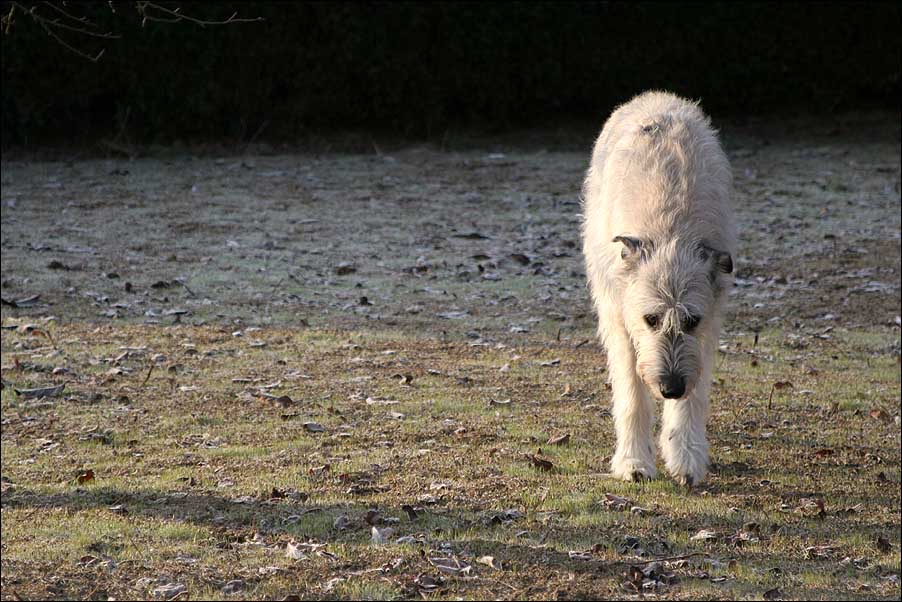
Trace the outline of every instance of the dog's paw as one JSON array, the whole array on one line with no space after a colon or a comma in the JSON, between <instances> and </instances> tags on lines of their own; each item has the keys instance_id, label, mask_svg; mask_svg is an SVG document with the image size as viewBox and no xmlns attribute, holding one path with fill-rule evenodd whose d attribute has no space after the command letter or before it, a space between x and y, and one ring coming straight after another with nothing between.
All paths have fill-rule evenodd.
<instances>
[{"instance_id":1,"label":"dog's paw","mask_svg":"<svg viewBox=\"0 0 902 602\"><path fill-rule=\"evenodd\" d=\"M680 449L674 451L666 461L667 470L678 484L689 488L698 485L705 480L709 465L707 449Z\"/></svg>"},{"instance_id":2,"label":"dog's paw","mask_svg":"<svg viewBox=\"0 0 902 602\"><path fill-rule=\"evenodd\" d=\"M657 471L655 465L651 462L635 458L616 458L612 460L611 469L613 475L621 480L638 482L650 479L654 479L657 475Z\"/></svg>"}]
</instances>

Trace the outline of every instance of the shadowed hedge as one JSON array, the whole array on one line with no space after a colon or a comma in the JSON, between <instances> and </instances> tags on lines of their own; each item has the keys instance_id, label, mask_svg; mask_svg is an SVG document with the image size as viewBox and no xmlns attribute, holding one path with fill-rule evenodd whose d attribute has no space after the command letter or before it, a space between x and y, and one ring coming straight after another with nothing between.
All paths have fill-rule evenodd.
<instances>
[{"instance_id":1,"label":"shadowed hedge","mask_svg":"<svg viewBox=\"0 0 902 602\"><path fill-rule=\"evenodd\" d=\"M900 3L598 2L467 3L255 3L175 2L184 12L206 18L224 18L237 9L242 16L262 16L265 22L201 28L188 23L141 25L131 3L119 3L115 14L103 3L69 4L71 11L89 15L101 28L122 34L119 40L94 40L68 34L69 43L95 51L105 46L105 56L94 64L63 49L25 15L19 14L11 32L2 38L2 139L4 146L88 142L121 132L133 143L169 142L175 139L230 141L253 138L290 141L316 130L367 129L413 136L436 136L449 128L474 127L491 131L585 119L601 122L611 107L641 90L659 86L703 100L707 111L718 114L759 113L784 109L826 111L864 106L899 107Z\"/></svg>"}]
</instances>

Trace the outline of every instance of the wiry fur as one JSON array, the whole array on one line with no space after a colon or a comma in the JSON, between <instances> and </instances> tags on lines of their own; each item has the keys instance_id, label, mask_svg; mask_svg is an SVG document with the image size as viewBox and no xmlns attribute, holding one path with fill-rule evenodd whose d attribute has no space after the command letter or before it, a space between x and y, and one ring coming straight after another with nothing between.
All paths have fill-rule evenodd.
<instances>
[{"instance_id":1,"label":"wiry fur","mask_svg":"<svg viewBox=\"0 0 902 602\"><path fill-rule=\"evenodd\" d=\"M596 142L583 190L584 213L583 236L588 279L598 318L599 333L607 351L617 443L611 466L614 475L626 479L656 477L653 431L656 399L664 401L660 446L667 469L680 483L700 483L708 471L708 445L705 434L713 363L728 288L736 237L731 200L731 174L728 161L706 116L696 104L663 92L648 92L619 107L610 117ZM685 383L685 393L678 399L664 399L662 391L668 380ZM658 318L657 331L648 326L645 316ZM690 330L689 317L702 317L695 328Z\"/></svg>"}]
</instances>

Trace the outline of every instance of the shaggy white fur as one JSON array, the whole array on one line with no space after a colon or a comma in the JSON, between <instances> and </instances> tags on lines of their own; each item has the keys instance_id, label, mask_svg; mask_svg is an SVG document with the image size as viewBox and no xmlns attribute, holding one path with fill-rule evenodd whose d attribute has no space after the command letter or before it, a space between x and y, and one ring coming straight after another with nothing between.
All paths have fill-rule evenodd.
<instances>
[{"instance_id":1,"label":"shaggy white fur","mask_svg":"<svg viewBox=\"0 0 902 602\"><path fill-rule=\"evenodd\" d=\"M597 313L599 334L607 351L617 443L611 464L612 473L625 480L656 477L653 431L656 399L664 401L660 446L667 469L677 481L691 486L705 479L709 462L706 428L713 365L735 250L736 233L731 200L732 181L729 163L706 116L696 104L665 92L646 92L616 109L608 120L596 142L583 189L583 241L588 280Z\"/></svg>"}]
</instances>

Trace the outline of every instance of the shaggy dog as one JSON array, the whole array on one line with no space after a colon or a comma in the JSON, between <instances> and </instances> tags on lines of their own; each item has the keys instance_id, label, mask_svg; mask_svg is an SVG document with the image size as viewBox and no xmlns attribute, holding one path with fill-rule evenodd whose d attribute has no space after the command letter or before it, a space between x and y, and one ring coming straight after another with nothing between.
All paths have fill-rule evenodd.
<instances>
[{"instance_id":1,"label":"shaggy dog","mask_svg":"<svg viewBox=\"0 0 902 602\"><path fill-rule=\"evenodd\" d=\"M729 163L707 118L696 104L668 93L646 92L613 111L595 144L583 189L583 242L589 285L598 316L598 331L607 352L617 443L611 463L612 474L627 481L656 477L653 431L656 399L664 402L660 446L667 469L677 481L690 487L703 481L708 470L709 456L706 428L713 365L727 292L730 287L736 236L731 199L732 180Z\"/></svg>"}]
</instances>

